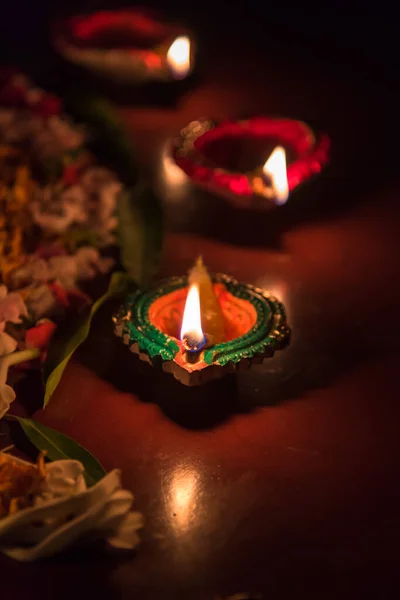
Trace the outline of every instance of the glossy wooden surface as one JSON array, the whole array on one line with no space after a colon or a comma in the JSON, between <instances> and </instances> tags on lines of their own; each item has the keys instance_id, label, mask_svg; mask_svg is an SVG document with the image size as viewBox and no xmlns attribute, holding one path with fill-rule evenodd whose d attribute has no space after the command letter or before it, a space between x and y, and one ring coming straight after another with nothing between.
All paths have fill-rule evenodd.
<instances>
[{"instance_id":1,"label":"glossy wooden surface","mask_svg":"<svg viewBox=\"0 0 400 600\"><path fill-rule=\"evenodd\" d=\"M106 468L121 467L125 485L135 493L137 507L144 513L147 523L138 555L121 559L75 554L36 565L22 565L0 558L1 589L6 591L4 598L68 598L83 592L100 598L207 599L237 592L260 592L267 598L363 598L373 590L382 599L394 591L399 563L399 421L400 415L398 242L400 189L394 166L396 100L393 89L371 71L368 79L356 68L305 49L284 51L272 41L261 57L258 47L243 54L233 46L229 71L226 55L206 50L204 80L183 99L177 109L149 109L126 107L120 111L137 145L143 165L164 196L168 229L160 276L184 273L200 252L211 270L228 272L238 278L270 289L285 302L294 333L290 348L267 363L211 389L187 390L166 376L162 377L138 361L112 335L107 310L98 319L91 338L77 360L71 364L47 410L35 417L77 439L99 458ZM196 116L233 117L246 114L277 113L315 121L333 137L333 166L318 180L295 195L283 209L274 213L252 214L234 211L224 201L193 190L163 154L168 137Z\"/></svg>"}]
</instances>

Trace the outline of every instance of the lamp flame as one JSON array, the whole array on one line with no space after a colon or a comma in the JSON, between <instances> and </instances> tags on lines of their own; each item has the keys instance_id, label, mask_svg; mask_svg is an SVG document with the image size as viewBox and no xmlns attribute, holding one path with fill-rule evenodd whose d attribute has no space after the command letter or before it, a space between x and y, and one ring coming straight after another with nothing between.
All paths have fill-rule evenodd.
<instances>
[{"instance_id":1,"label":"lamp flame","mask_svg":"<svg viewBox=\"0 0 400 600\"><path fill-rule=\"evenodd\" d=\"M191 48L189 36L180 36L172 43L167 53L167 61L170 68L175 79L182 79L186 77L189 72L191 67L190 54Z\"/></svg>"},{"instance_id":2,"label":"lamp flame","mask_svg":"<svg viewBox=\"0 0 400 600\"><path fill-rule=\"evenodd\" d=\"M273 151L263 167L263 173L271 180L273 189L275 194L275 199L278 204L283 204L287 201L289 193L286 164L286 156L285 149L279 145Z\"/></svg>"},{"instance_id":3,"label":"lamp flame","mask_svg":"<svg viewBox=\"0 0 400 600\"><path fill-rule=\"evenodd\" d=\"M199 351L205 342L204 334L202 329L201 320L199 289L197 283L190 286L185 305L181 329L181 340L185 342L189 350L194 351Z\"/></svg>"}]
</instances>

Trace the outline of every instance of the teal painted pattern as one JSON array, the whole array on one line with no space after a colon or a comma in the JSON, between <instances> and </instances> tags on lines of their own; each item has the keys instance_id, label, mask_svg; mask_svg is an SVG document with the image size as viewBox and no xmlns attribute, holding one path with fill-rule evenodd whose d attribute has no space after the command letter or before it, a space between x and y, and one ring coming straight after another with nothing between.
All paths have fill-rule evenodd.
<instances>
[{"instance_id":1,"label":"teal painted pattern","mask_svg":"<svg viewBox=\"0 0 400 600\"><path fill-rule=\"evenodd\" d=\"M256 325L244 335L229 342L225 342L205 350L204 355L204 361L208 364L216 363L223 366L230 362L236 363L245 358L252 358L257 355L273 354L277 350L286 346L290 338L290 329L287 324L285 310L283 304L262 290L253 286L242 284L233 279L222 275L224 285L233 296L249 301L255 308L257 315Z\"/></svg>"},{"instance_id":2,"label":"teal painted pattern","mask_svg":"<svg viewBox=\"0 0 400 600\"><path fill-rule=\"evenodd\" d=\"M158 358L164 361L173 360L179 349L179 347L175 339L167 335L152 324L149 318L149 309L152 303L162 296L174 291L187 285L187 277L177 277L166 280L155 288L145 291L138 290L132 294L128 296L125 302L113 319L115 324L122 327L121 337L128 336L129 340L127 345L137 342L141 351L147 352L150 358L156 362Z\"/></svg>"},{"instance_id":3,"label":"teal painted pattern","mask_svg":"<svg viewBox=\"0 0 400 600\"><path fill-rule=\"evenodd\" d=\"M253 328L244 335L231 341L216 345L204 351L204 360L207 365L216 364L223 366L230 362L237 363L246 358L250 359L258 355L273 355L275 351L283 348L289 343L291 331L287 324L284 306L278 300L262 290L253 286L239 283L235 279L223 274L218 274L212 277L215 283L222 283L233 296L250 302L255 308L257 315L257 319ZM149 318L149 309L152 303L162 296L177 290L187 285L187 277L176 277L163 281L155 288L145 291L139 290L127 297L125 302L113 319L117 329L122 338L127 337L129 346L136 342L142 352L146 352L154 363L173 360L180 348L175 340L152 325Z\"/></svg>"}]
</instances>

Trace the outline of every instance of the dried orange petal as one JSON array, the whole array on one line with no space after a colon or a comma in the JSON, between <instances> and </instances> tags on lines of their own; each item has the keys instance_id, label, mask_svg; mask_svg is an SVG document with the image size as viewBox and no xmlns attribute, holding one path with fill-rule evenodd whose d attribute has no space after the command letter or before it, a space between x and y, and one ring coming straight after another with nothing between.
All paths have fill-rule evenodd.
<instances>
[{"instance_id":1,"label":"dried orange petal","mask_svg":"<svg viewBox=\"0 0 400 600\"><path fill-rule=\"evenodd\" d=\"M44 453L39 454L37 465L21 462L9 455L4 453L0 453L0 517L9 514L13 514L21 509L31 505L34 497L40 490L42 483L46 476L44 461Z\"/></svg>"}]
</instances>

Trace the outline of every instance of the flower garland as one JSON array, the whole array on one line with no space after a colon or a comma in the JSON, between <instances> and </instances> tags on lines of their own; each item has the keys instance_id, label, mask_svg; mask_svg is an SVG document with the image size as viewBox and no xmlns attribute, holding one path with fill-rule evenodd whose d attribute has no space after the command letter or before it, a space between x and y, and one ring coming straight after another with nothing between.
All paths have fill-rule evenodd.
<instances>
[{"instance_id":1,"label":"flower garland","mask_svg":"<svg viewBox=\"0 0 400 600\"><path fill-rule=\"evenodd\" d=\"M7 382L10 366L26 368L33 363L39 366L44 361L48 346L57 326L68 310L80 311L92 303L80 285L110 271L115 261L103 252L115 243L116 206L123 187L115 173L99 165L85 147L85 132L63 115L60 100L35 87L25 76L12 72L0 75L0 419L5 416L15 398L15 392ZM138 544L137 530L142 526L142 514L131 510L133 494L122 488L120 471L116 470L106 474L96 459L70 438L28 419L6 417L19 421L25 433L42 452L36 465L23 461L0 449L0 551L18 560L27 561L51 555L81 540L101 539L118 548L132 549ZM44 463L45 449L37 446L38 436L52 445L47 449L51 463ZM88 324L94 311L114 290L109 288L108 292L93 305L89 313ZM83 341L88 328L75 332L74 347ZM111 280L117 287L126 275L115 274ZM62 452L57 452L57 441L64 439ZM70 459L65 460L65 448L69 448Z\"/></svg>"},{"instance_id":2,"label":"flower garland","mask_svg":"<svg viewBox=\"0 0 400 600\"><path fill-rule=\"evenodd\" d=\"M81 283L109 271L115 263L113 259L103 256L100 251L114 244L117 222L115 211L122 185L115 173L97 164L94 158L85 148L85 132L63 115L60 100L36 87L23 75L11 72L4 75L0 92L0 346L0 356L35 345L51 335L57 322L64 316L65 310L72 308L78 310L90 303L90 299L80 288Z\"/></svg>"}]
</instances>

